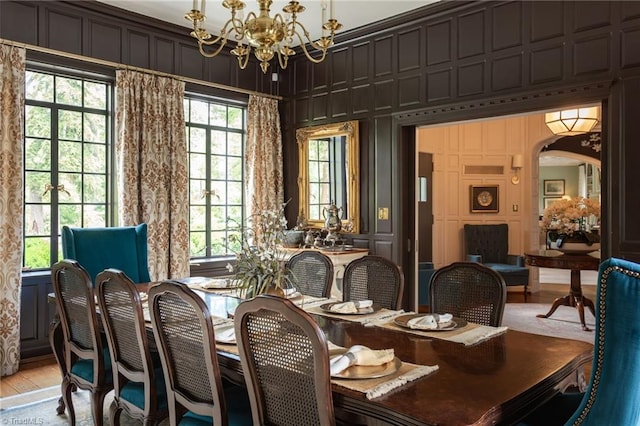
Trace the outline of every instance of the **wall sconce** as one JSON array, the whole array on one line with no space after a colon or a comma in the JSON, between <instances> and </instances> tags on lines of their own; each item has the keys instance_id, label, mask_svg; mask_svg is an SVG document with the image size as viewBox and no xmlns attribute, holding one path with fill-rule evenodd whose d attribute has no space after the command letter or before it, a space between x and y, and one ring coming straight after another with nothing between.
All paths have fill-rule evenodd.
<instances>
[{"instance_id":1,"label":"wall sconce","mask_svg":"<svg viewBox=\"0 0 640 426\"><path fill-rule=\"evenodd\" d=\"M513 169L514 173L514 174L511 179L512 184L516 185L519 184L520 180L518 173L519 169L523 168L523 158L522 154L514 154L512 157L512 161L511 168Z\"/></svg>"},{"instance_id":2,"label":"wall sconce","mask_svg":"<svg viewBox=\"0 0 640 426\"><path fill-rule=\"evenodd\" d=\"M598 122L598 117L599 107L595 107L581 108L551 112L545 114L545 123L554 134L568 136L581 134L589 132Z\"/></svg>"}]
</instances>

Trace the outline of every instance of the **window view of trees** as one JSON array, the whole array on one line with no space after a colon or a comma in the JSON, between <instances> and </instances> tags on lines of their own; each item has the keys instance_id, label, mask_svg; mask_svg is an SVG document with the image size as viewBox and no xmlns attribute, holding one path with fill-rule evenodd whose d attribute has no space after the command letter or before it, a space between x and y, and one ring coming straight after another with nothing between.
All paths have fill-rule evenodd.
<instances>
[{"instance_id":1,"label":"window view of trees","mask_svg":"<svg viewBox=\"0 0 640 426\"><path fill-rule=\"evenodd\" d=\"M189 156L190 180L190 253L192 257L204 257L226 255L232 253L227 228L227 220L231 219L241 224L244 218L243 169L245 126L245 108L188 98L184 102L184 106Z\"/></svg>"},{"instance_id":2,"label":"window view of trees","mask_svg":"<svg viewBox=\"0 0 640 426\"><path fill-rule=\"evenodd\" d=\"M24 184L24 254L23 267L27 269L47 269L62 256L59 240L61 225L83 227L108 225L110 208L109 189L111 146L111 85L104 82L37 71L27 71L25 97Z\"/></svg>"}]
</instances>

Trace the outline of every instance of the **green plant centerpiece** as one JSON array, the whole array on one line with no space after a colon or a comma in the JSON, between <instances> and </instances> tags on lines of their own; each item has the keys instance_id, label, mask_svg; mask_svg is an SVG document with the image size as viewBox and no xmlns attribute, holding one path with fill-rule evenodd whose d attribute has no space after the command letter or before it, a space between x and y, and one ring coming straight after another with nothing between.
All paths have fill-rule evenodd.
<instances>
[{"instance_id":1,"label":"green plant centerpiece","mask_svg":"<svg viewBox=\"0 0 640 426\"><path fill-rule=\"evenodd\" d=\"M554 248L562 249L568 243L584 243L587 247L587 251L591 246L593 250L599 248L600 236L598 232L600 219L600 204L598 200L582 197L573 197L575 198L562 199L555 202L544 210L540 225L547 233L548 244L553 243Z\"/></svg>"},{"instance_id":2,"label":"green plant centerpiece","mask_svg":"<svg viewBox=\"0 0 640 426\"><path fill-rule=\"evenodd\" d=\"M227 264L227 269L234 274L234 278L239 282L240 293L241 297L248 298L267 293L284 296L287 289L293 288L293 275L286 262L286 252L282 249L287 223L284 213L287 202L278 210L263 210L246 218L246 224L241 224L231 218L227 220L229 235L230 245L236 256L236 265Z\"/></svg>"}]
</instances>

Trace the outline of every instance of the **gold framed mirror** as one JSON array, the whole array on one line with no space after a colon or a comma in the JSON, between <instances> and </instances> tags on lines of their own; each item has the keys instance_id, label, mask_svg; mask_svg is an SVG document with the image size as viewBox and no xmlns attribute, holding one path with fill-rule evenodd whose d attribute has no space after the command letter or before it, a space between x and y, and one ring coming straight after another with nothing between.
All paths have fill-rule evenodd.
<instances>
[{"instance_id":1,"label":"gold framed mirror","mask_svg":"<svg viewBox=\"0 0 640 426\"><path fill-rule=\"evenodd\" d=\"M296 135L299 151L299 172L298 176L299 196L299 216L304 219L309 227L322 228L325 222L324 211L333 203L340 210L343 230L349 233L359 233L360 202L359 185L359 153L358 120L297 129Z\"/></svg>"}]
</instances>

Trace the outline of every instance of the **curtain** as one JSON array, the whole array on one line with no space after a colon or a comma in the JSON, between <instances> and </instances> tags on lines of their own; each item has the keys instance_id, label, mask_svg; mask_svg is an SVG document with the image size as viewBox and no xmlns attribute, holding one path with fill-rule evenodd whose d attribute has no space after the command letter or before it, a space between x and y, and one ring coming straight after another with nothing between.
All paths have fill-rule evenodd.
<instances>
[{"instance_id":1,"label":"curtain","mask_svg":"<svg viewBox=\"0 0 640 426\"><path fill-rule=\"evenodd\" d=\"M25 67L25 49L0 44L0 219L0 376L12 375L18 371L20 359L20 306L23 228L23 147Z\"/></svg>"},{"instance_id":2,"label":"curtain","mask_svg":"<svg viewBox=\"0 0 640 426\"><path fill-rule=\"evenodd\" d=\"M284 201L282 141L277 100L251 95L248 104L248 122L245 165L246 196L247 212L249 216L255 215L264 210L279 211Z\"/></svg>"},{"instance_id":3,"label":"curtain","mask_svg":"<svg viewBox=\"0 0 640 426\"><path fill-rule=\"evenodd\" d=\"M188 226L189 214L188 165L183 104L184 96L184 83L174 79L125 70L118 70L116 74L116 153L118 180L118 198L121 225L133 225L144 222L148 224L148 247L150 276L153 281L169 278L181 278L189 276L189 243Z\"/></svg>"}]
</instances>

